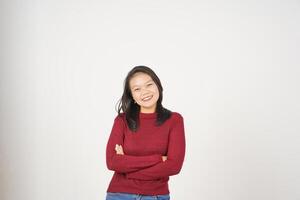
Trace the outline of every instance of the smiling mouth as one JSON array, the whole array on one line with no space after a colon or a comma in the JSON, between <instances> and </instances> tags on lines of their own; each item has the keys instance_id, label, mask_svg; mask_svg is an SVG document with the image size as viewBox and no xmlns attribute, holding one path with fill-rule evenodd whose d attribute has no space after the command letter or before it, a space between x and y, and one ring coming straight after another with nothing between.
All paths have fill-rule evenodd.
<instances>
[{"instance_id":1,"label":"smiling mouth","mask_svg":"<svg viewBox=\"0 0 300 200\"><path fill-rule=\"evenodd\" d=\"M152 99L153 95L149 96L148 96L142 99L142 101L146 102Z\"/></svg>"}]
</instances>

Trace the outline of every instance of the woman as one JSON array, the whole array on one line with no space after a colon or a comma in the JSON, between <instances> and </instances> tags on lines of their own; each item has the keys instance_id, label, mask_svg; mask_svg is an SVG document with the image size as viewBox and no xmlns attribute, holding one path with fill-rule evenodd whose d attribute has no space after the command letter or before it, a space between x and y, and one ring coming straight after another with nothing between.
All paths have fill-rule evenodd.
<instances>
[{"instance_id":1,"label":"woman","mask_svg":"<svg viewBox=\"0 0 300 200\"><path fill-rule=\"evenodd\" d=\"M168 183L169 176L178 174L181 170L185 154L185 139L183 118L179 113L170 111L162 106L163 92L163 88L159 79L152 69L145 66L136 66L128 73L124 83L124 91L118 105L118 114L115 118L106 149L106 161L108 169L113 170L114 174L107 189L106 200L148 200L152 199L169 200L170 198Z\"/></svg>"}]
</instances>

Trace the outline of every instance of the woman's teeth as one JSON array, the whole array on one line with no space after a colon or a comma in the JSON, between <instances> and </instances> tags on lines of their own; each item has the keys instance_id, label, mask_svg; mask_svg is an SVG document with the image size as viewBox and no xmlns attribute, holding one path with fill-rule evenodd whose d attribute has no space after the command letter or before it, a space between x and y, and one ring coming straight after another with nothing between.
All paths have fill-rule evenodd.
<instances>
[{"instance_id":1,"label":"woman's teeth","mask_svg":"<svg viewBox=\"0 0 300 200\"><path fill-rule=\"evenodd\" d=\"M148 96L150 97L147 97L141 100L145 101L149 101L152 97L153 96Z\"/></svg>"}]
</instances>

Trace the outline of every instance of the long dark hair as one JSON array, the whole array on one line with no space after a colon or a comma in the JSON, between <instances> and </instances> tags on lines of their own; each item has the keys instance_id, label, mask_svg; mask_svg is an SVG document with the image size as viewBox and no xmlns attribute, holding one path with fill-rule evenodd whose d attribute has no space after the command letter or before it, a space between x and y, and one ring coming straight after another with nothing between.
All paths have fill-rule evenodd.
<instances>
[{"instance_id":1,"label":"long dark hair","mask_svg":"<svg viewBox=\"0 0 300 200\"><path fill-rule=\"evenodd\" d=\"M117 104L118 108L117 109L118 115L122 115L121 110L125 115L126 121L128 126L132 131L136 132L139 127L139 119L140 107L139 105L134 103L134 100L132 96L129 84L130 79L132 78L135 73L140 72L144 73L150 76L155 83L158 88L159 92L159 97L157 101L156 110L157 115L156 122L156 126L158 126L162 124L168 119L169 119L171 115L171 111L163 107L162 103L163 95L163 88L161 84L160 80L153 70L150 68L146 66L135 66L134 68L129 71L124 81L124 88L122 97L118 100Z\"/></svg>"}]
</instances>

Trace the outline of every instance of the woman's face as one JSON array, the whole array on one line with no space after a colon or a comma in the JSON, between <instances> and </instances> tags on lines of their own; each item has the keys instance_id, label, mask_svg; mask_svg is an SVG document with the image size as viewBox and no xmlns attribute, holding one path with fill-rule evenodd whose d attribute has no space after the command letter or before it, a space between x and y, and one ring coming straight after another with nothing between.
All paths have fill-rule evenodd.
<instances>
[{"instance_id":1,"label":"woman's face","mask_svg":"<svg viewBox=\"0 0 300 200\"><path fill-rule=\"evenodd\" d=\"M151 113L155 112L157 101L159 97L159 92L158 88L155 83L149 75L141 72L137 72L139 73L134 74L132 78L130 79L129 84L129 85L131 92L133 98L140 107L140 112L145 113Z\"/></svg>"}]
</instances>

